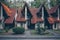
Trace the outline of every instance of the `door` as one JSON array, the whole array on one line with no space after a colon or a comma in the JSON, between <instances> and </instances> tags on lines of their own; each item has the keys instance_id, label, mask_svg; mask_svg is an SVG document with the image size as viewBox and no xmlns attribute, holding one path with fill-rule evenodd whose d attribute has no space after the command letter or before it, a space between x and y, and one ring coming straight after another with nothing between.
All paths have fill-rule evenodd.
<instances>
[{"instance_id":1,"label":"door","mask_svg":"<svg viewBox=\"0 0 60 40\"><path fill-rule=\"evenodd\" d=\"M28 20L28 26L27 24L28 28L29 29L35 29L35 24L33 24L32 25L31 20L32 19Z\"/></svg>"}]
</instances>

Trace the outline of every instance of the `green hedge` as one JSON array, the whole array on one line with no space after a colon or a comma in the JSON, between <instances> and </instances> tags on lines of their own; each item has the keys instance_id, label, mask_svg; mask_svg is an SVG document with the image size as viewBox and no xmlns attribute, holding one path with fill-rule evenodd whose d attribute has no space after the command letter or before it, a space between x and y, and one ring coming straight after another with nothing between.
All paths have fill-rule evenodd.
<instances>
[{"instance_id":1,"label":"green hedge","mask_svg":"<svg viewBox=\"0 0 60 40\"><path fill-rule=\"evenodd\" d=\"M22 27L15 27L14 29L13 27L13 32L16 34L23 34L25 31L26 30Z\"/></svg>"}]
</instances>

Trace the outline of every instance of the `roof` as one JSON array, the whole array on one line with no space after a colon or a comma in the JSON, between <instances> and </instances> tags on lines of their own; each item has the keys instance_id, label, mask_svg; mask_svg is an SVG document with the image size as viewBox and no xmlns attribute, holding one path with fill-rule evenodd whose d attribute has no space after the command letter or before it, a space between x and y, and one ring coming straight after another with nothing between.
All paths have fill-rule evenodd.
<instances>
[{"instance_id":1,"label":"roof","mask_svg":"<svg viewBox=\"0 0 60 40\"><path fill-rule=\"evenodd\" d=\"M5 23L8 24L9 24L13 23L14 17L8 17L10 18L6 19Z\"/></svg>"},{"instance_id":2,"label":"roof","mask_svg":"<svg viewBox=\"0 0 60 40\"><path fill-rule=\"evenodd\" d=\"M37 8L29 8L26 2L24 6L22 9L18 9L18 15L16 21L19 22L25 22L25 20L26 22L25 17L21 17L22 13L21 11L25 11L24 10L26 6L31 13L33 17L31 20L32 21L35 19L37 11ZM34 19L33 20L33 18L34 18Z\"/></svg>"},{"instance_id":3,"label":"roof","mask_svg":"<svg viewBox=\"0 0 60 40\"><path fill-rule=\"evenodd\" d=\"M12 13L10 17L6 19L4 23L9 24L13 23L16 11L16 9L14 9L10 8L12 12Z\"/></svg>"},{"instance_id":4,"label":"roof","mask_svg":"<svg viewBox=\"0 0 60 40\"><path fill-rule=\"evenodd\" d=\"M41 18L37 18L38 23L39 22L43 22L45 20Z\"/></svg>"},{"instance_id":5,"label":"roof","mask_svg":"<svg viewBox=\"0 0 60 40\"><path fill-rule=\"evenodd\" d=\"M20 7L18 10L18 14L16 20L18 22L25 22L26 21L24 17L21 17L21 13L22 9Z\"/></svg>"},{"instance_id":6,"label":"roof","mask_svg":"<svg viewBox=\"0 0 60 40\"><path fill-rule=\"evenodd\" d=\"M37 20L34 16L31 20L32 25L33 24L37 23Z\"/></svg>"},{"instance_id":7,"label":"roof","mask_svg":"<svg viewBox=\"0 0 60 40\"><path fill-rule=\"evenodd\" d=\"M24 4L23 8L19 8L18 10L18 14L16 20L18 22L25 22L26 20L25 21L25 17L21 16L23 15L22 12L24 12L26 6L28 9L28 5L25 1L25 6Z\"/></svg>"},{"instance_id":8,"label":"roof","mask_svg":"<svg viewBox=\"0 0 60 40\"><path fill-rule=\"evenodd\" d=\"M60 23L60 20L56 20L57 23Z\"/></svg>"},{"instance_id":9,"label":"roof","mask_svg":"<svg viewBox=\"0 0 60 40\"><path fill-rule=\"evenodd\" d=\"M51 8L51 9L47 10L50 16L52 16L52 15L50 15L50 14L52 14L56 12L60 5L57 5ZM55 19L55 22L60 22L60 19L58 21L56 17L53 17L53 19L51 18L52 20L50 20L54 22L54 20L53 19ZM51 22L48 19L49 23ZM52 23L52 22L51 23Z\"/></svg>"},{"instance_id":10,"label":"roof","mask_svg":"<svg viewBox=\"0 0 60 40\"><path fill-rule=\"evenodd\" d=\"M53 17L49 17L47 18L49 23L52 24L56 21L55 20Z\"/></svg>"},{"instance_id":11,"label":"roof","mask_svg":"<svg viewBox=\"0 0 60 40\"><path fill-rule=\"evenodd\" d=\"M39 9L37 8L29 8L28 6L28 8L32 15L31 22L33 24L37 23L39 20L39 22L43 22L43 19L42 18L38 18L36 14L38 14L36 13L40 11L38 10L42 10L41 9L43 6L42 4L40 8L39 6ZM16 21L19 22L25 22L25 20L26 22L25 17L21 17L22 13L20 12L24 10L20 8L19 10L18 8L18 15Z\"/></svg>"},{"instance_id":12,"label":"roof","mask_svg":"<svg viewBox=\"0 0 60 40\"><path fill-rule=\"evenodd\" d=\"M2 3L1 2L2 6L6 12L8 16L11 16L12 12L9 7Z\"/></svg>"},{"instance_id":13,"label":"roof","mask_svg":"<svg viewBox=\"0 0 60 40\"><path fill-rule=\"evenodd\" d=\"M29 8L32 15L33 16L31 20L31 23L35 24L37 22L37 18L36 14L38 10L38 8Z\"/></svg>"},{"instance_id":14,"label":"roof","mask_svg":"<svg viewBox=\"0 0 60 40\"><path fill-rule=\"evenodd\" d=\"M57 5L53 7L52 8L47 10L49 14L52 14L56 12L56 11L60 6L60 5Z\"/></svg>"}]
</instances>

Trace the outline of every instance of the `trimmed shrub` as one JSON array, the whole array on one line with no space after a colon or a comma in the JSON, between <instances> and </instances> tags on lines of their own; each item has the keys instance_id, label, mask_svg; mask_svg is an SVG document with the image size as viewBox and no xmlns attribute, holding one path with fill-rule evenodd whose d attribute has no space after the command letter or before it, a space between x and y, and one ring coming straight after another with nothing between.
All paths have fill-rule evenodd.
<instances>
[{"instance_id":1,"label":"trimmed shrub","mask_svg":"<svg viewBox=\"0 0 60 40\"><path fill-rule=\"evenodd\" d=\"M16 34L23 34L25 31L26 30L22 27L15 27L14 29L13 27L13 32Z\"/></svg>"}]
</instances>

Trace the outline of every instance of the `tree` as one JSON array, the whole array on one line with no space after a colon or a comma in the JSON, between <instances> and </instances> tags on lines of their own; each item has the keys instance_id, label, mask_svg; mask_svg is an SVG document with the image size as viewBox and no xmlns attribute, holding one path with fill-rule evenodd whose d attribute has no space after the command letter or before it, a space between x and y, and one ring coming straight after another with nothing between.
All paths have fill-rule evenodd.
<instances>
[{"instance_id":1,"label":"tree","mask_svg":"<svg viewBox=\"0 0 60 40\"><path fill-rule=\"evenodd\" d=\"M50 3L51 7L55 6L57 4L55 0L50 0L51 2Z\"/></svg>"},{"instance_id":2,"label":"tree","mask_svg":"<svg viewBox=\"0 0 60 40\"><path fill-rule=\"evenodd\" d=\"M32 7L37 7L37 9L40 5L40 0L33 0L35 1L31 3L32 5Z\"/></svg>"},{"instance_id":3,"label":"tree","mask_svg":"<svg viewBox=\"0 0 60 40\"><path fill-rule=\"evenodd\" d=\"M32 7L36 7L37 8L42 4L46 2L46 0L33 0L35 1L31 3L32 5Z\"/></svg>"},{"instance_id":4,"label":"tree","mask_svg":"<svg viewBox=\"0 0 60 40\"><path fill-rule=\"evenodd\" d=\"M60 0L51 0L51 3L50 3L52 7L57 5L60 4Z\"/></svg>"},{"instance_id":5,"label":"tree","mask_svg":"<svg viewBox=\"0 0 60 40\"><path fill-rule=\"evenodd\" d=\"M60 0L55 0L56 2L56 4L60 4Z\"/></svg>"},{"instance_id":6,"label":"tree","mask_svg":"<svg viewBox=\"0 0 60 40\"><path fill-rule=\"evenodd\" d=\"M0 2L1 2L7 5L8 7L9 5L9 3L4 0L0 0Z\"/></svg>"}]
</instances>

